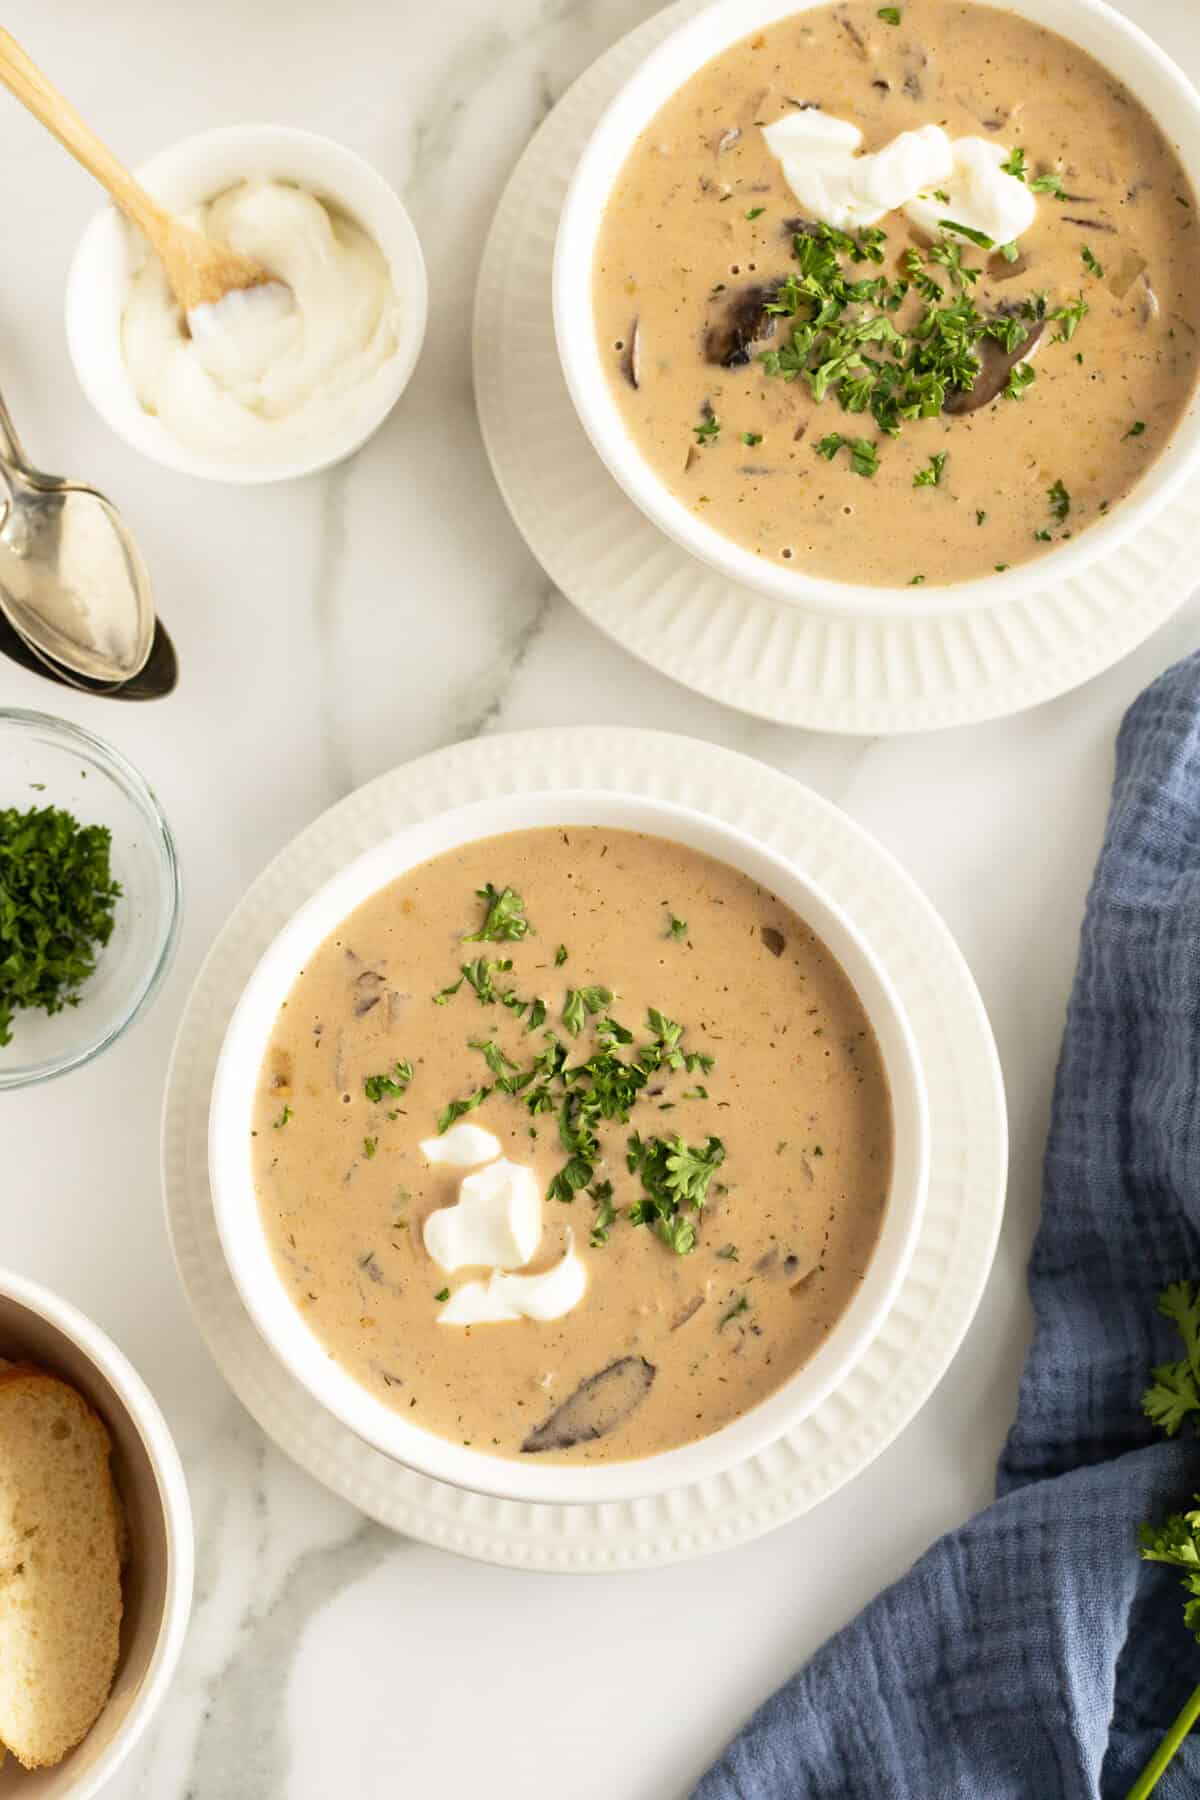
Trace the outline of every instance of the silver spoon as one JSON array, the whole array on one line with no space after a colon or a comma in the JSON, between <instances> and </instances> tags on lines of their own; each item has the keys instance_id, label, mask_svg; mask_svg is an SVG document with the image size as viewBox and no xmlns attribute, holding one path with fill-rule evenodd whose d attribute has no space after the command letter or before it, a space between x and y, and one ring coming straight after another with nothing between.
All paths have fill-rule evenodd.
<instances>
[{"instance_id":1,"label":"silver spoon","mask_svg":"<svg viewBox=\"0 0 1200 1800\"><path fill-rule=\"evenodd\" d=\"M8 491L0 526L0 611L36 653L91 681L116 685L130 679L145 666L153 643L155 619L148 575L138 547L116 509L93 488L36 470L29 464L4 402L0 396L0 478Z\"/></svg>"},{"instance_id":2,"label":"silver spoon","mask_svg":"<svg viewBox=\"0 0 1200 1800\"><path fill-rule=\"evenodd\" d=\"M178 664L174 646L161 620L156 620L152 648L146 664L133 678L123 683L99 683L71 673L36 650L14 630L6 618L0 612L0 653L27 671L96 697L138 701L158 699L172 692L178 681Z\"/></svg>"}]
</instances>

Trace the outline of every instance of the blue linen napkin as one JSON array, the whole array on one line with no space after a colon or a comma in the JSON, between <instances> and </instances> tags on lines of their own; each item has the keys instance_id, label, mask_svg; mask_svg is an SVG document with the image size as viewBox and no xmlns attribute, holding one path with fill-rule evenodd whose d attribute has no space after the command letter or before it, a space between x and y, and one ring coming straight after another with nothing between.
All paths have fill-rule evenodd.
<instances>
[{"instance_id":1,"label":"blue linen napkin","mask_svg":"<svg viewBox=\"0 0 1200 1800\"><path fill-rule=\"evenodd\" d=\"M1188 1505L1200 1484L1200 1446L1159 1438L1140 1410L1150 1365L1181 1354L1156 1300L1170 1281L1200 1275L1200 695L1200 656L1172 668L1133 704L1119 735L1111 816L1090 894L1058 1073L1044 1173L1043 1214L1029 1273L1038 1331L1021 1382L1017 1416L1000 1463L996 1503L942 1540L761 1708L697 1787L700 1800L1121 1800L1200 1677L1200 1651L1184 1627L1179 1573L1138 1561L1136 1525ZM1156 1789L1155 1800L1200 1795L1200 1731L1195 1732Z\"/></svg>"}]
</instances>

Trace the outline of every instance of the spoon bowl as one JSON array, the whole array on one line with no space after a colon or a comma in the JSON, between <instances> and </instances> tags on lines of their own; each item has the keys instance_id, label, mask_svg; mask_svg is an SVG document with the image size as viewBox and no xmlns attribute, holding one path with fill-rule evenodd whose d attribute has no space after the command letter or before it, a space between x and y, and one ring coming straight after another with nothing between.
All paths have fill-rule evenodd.
<instances>
[{"instance_id":1,"label":"spoon bowl","mask_svg":"<svg viewBox=\"0 0 1200 1800\"><path fill-rule=\"evenodd\" d=\"M145 666L153 645L155 620L149 576L137 545L117 510L96 489L42 472L29 465L6 408L0 398L0 480L8 490L0 517L0 612L35 653L90 681L116 685L130 680Z\"/></svg>"}]
</instances>

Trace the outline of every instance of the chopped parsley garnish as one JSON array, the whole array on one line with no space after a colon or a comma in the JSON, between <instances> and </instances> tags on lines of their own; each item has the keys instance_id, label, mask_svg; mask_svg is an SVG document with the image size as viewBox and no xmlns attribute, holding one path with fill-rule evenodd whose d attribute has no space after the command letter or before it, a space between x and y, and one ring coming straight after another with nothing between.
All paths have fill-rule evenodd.
<instances>
[{"instance_id":1,"label":"chopped parsley garnish","mask_svg":"<svg viewBox=\"0 0 1200 1800\"><path fill-rule=\"evenodd\" d=\"M1036 379L1036 371L1026 362L1018 362L1012 367L1004 390L1005 396L1011 399L1018 400L1022 397L1025 391Z\"/></svg>"},{"instance_id":2,"label":"chopped parsley garnish","mask_svg":"<svg viewBox=\"0 0 1200 1800\"><path fill-rule=\"evenodd\" d=\"M1070 341L1079 325L1091 309L1081 293L1076 300L1047 313L1049 320L1061 322L1062 330L1057 336L1056 341Z\"/></svg>"},{"instance_id":3,"label":"chopped parsley garnish","mask_svg":"<svg viewBox=\"0 0 1200 1800\"><path fill-rule=\"evenodd\" d=\"M699 1213L705 1202L712 1177L725 1158L723 1142L711 1134L703 1146L690 1147L679 1134L668 1140L655 1137L644 1141L636 1132L628 1139L627 1168L640 1176L644 1194L628 1211L632 1225L651 1224L665 1244L679 1254L689 1254L696 1246L696 1228L691 1214Z\"/></svg>"},{"instance_id":4,"label":"chopped parsley garnish","mask_svg":"<svg viewBox=\"0 0 1200 1800\"><path fill-rule=\"evenodd\" d=\"M761 206L748 209L744 216L748 221L752 221L758 218L764 212L765 208Z\"/></svg>"},{"instance_id":5,"label":"chopped parsley garnish","mask_svg":"<svg viewBox=\"0 0 1200 1800\"><path fill-rule=\"evenodd\" d=\"M518 941L525 938L530 930L529 922L524 916L524 900L509 887L499 891L489 882L484 888L477 890L477 897L484 901L486 909L484 922L478 931L464 936L462 942L485 942Z\"/></svg>"},{"instance_id":6,"label":"chopped parsley garnish","mask_svg":"<svg viewBox=\"0 0 1200 1800\"><path fill-rule=\"evenodd\" d=\"M1020 253L1018 244L1015 240L998 246L998 253L1010 264L1017 261Z\"/></svg>"},{"instance_id":7,"label":"chopped parsley garnish","mask_svg":"<svg viewBox=\"0 0 1200 1800\"><path fill-rule=\"evenodd\" d=\"M1089 247L1085 244L1081 249L1081 258L1086 268L1098 279L1103 279L1104 270Z\"/></svg>"},{"instance_id":8,"label":"chopped parsley garnish","mask_svg":"<svg viewBox=\"0 0 1200 1800\"><path fill-rule=\"evenodd\" d=\"M490 960L480 957L470 964L462 966L462 975L474 992L481 1004L495 1004L501 997L494 985L493 976L497 973L509 972L512 967L511 959L500 959Z\"/></svg>"},{"instance_id":9,"label":"chopped parsley garnish","mask_svg":"<svg viewBox=\"0 0 1200 1800\"><path fill-rule=\"evenodd\" d=\"M1059 478L1047 492L1048 499L1051 513L1060 523L1065 521L1071 512L1071 496Z\"/></svg>"},{"instance_id":10,"label":"chopped parsley garnish","mask_svg":"<svg viewBox=\"0 0 1200 1800\"><path fill-rule=\"evenodd\" d=\"M587 1017L602 1012L613 1001L613 993L603 986L588 986L578 989L568 990L562 1013L564 1027L573 1036L577 1036L583 1028Z\"/></svg>"},{"instance_id":11,"label":"chopped parsley garnish","mask_svg":"<svg viewBox=\"0 0 1200 1800\"><path fill-rule=\"evenodd\" d=\"M718 1259L737 1262L739 1259L737 1247L732 1242L724 1246L715 1253Z\"/></svg>"},{"instance_id":12,"label":"chopped parsley garnish","mask_svg":"<svg viewBox=\"0 0 1200 1800\"><path fill-rule=\"evenodd\" d=\"M489 1097L493 1090L490 1086L480 1088L470 1097L451 1100L438 1116L438 1136L443 1135L456 1120L476 1109Z\"/></svg>"},{"instance_id":13,"label":"chopped parsley garnish","mask_svg":"<svg viewBox=\"0 0 1200 1800\"><path fill-rule=\"evenodd\" d=\"M435 1294L435 1301L439 1303L444 1303L449 1300L450 1294L448 1286L443 1288Z\"/></svg>"},{"instance_id":14,"label":"chopped parsley garnish","mask_svg":"<svg viewBox=\"0 0 1200 1800\"><path fill-rule=\"evenodd\" d=\"M608 1242L610 1228L617 1219L616 1209L612 1203L613 1187L611 1181L604 1180L592 1186L588 1191L596 1207L590 1238L592 1247L600 1247Z\"/></svg>"},{"instance_id":15,"label":"chopped parsley garnish","mask_svg":"<svg viewBox=\"0 0 1200 1800\"><path fill-rule=\"evenodd\" d=\"M672 916L669 921L668 936L675 941L685 940L688 929L687 921Z\"/></svg>"},{"instance_id":16,"label":"chopped parsley garnish","mask_svg":"<svg viewBox=\"0 0 1200 1800\"><path fill-rule=\"evenodd\" d=\"M405 1061L398 1061L393 1064L392 1074L378 1074L366 1077L363 1084L365 1097L371 1102L377 1102L386 1096L392 1097L403 1095L412 1081L414 1072L411 1062Z\"/></svg>"},{"instance_id":17,"label":"chopped parsley garnish","mask_svg":"<svg viewBox=\"0 0 1200 1800\"><path fill-rule=\"evenodd\" d=\"M1009 157L1000 164L1000 169L1023 183L1026 179L1026 151L1019 147L1013 149Z\"/></svg>"},{"instance_id":18,"label":"chopped parsley garnish","mask_svg":"<svg viewBox=\"0 0 1200 1800\"><path fill-rule=\"evenodd\" d=\"M363 1153L368 1160L374 1158L378 1145L378 1138L368 1136L363 1138Z\"/></svg>"},{"instance_id":19,"label":"chopped parsley garnish","mask_svg":"<svg viewBox=\"0 0 1200 1800\"><path fill-rule=\"evenodd\" d=\"M915 574L910 580L908 584L913 586L926 584L926 577L924 574Z\"/></svg>"},{"instance_id":20,"label":"chopped parsley garnish","mask_svg":"<svg viewBox=\"0 0 1200 1800\"><path fill-rule=\"evenodd\" d=\"M705 445L715 443L719 435L720 429L720 422L716 414L710 411L701 425L692 428L698 444Z\"/></svg>"},{"instance_id":21,"label":"chopped parsley garnish","mask_svg":"<svg viewBox=\"0 0 1200 1800\"><path fill-rule=\"evenodd\" d=\"M747 431L742 434L742 443L750 448L759 445L763 441L762 434Z\"/></svg>"},{"instance_id":22,"label":"chopped parsley garnish","mask_svg":"<svg viewBox=\"0 0 1200 1800\"><path fill-rule=\"evenodd\" d=\"M854 440L851 445L851 467L856 474L869 478L873 477L878 469L878 456L875 444L869 440L860 438Z\"/></svg>"},{"instance_id":23,"label":"chopped parsley garnish","mask_svg":"<svg viewBox=\"0 0 1200 1800\"><path fill-rule=\"evenodd\" d=\"M938 221L941 231L954 233L966 239L978 247L987 250L995 249L995 241L986 233L957 221L949 219L942 219Z\"/></svg>"},{"instance_id":24,"label":"chopped parsley garnish","mask_svg":"<svg viewBox=\"0 0 1200 1800\"><path fill-rule=\"evenodd\" d=\"M1052 541L1052 532L1048 529L1035 530L1034 535L1035 541Z\"/></svg>"},{"instance_id":25,"label":"chopped parsley garnish","mask_svg":"<svg viewBox=\"0 0 1200 1800\"><path fill-rule=\"evenodd\" d=\"M286 1126L294 1116L293 1110L289 1105L285 1104L278 1119L273 1122L273 1128L277 1130L281 1129Z\"/></svg>"},{"instance_id":26,"label":"chopped parsley garnish","mask_svg":"<svg viewBox=\"0 0 1200 1800\"><path fill-rule=\"evenodd\" d=\"M885 6L878 9L876 16L883 22L892 26L899 26L902 18L902 9L895 6Z\"/></svg>"},{"instance_id":27,"label":"chopped parsley garnish","mask_svg":"<svg viewBox=\"0 0 1200 1800\"><path fill-rule=\"evenodd\" d=\"M453 996L457 994L463 983L464 976L460 976L458 980L440 990L433 997L435 1005L446 1005Z\"/></svg>"},{"instance_id":28,"label":"chopped parsley garnish","mask_svg":"<svg viewBox=\"0 0 1200 1800\"><path fill-rule=\"evenodd\" d=\"M977 526L982 527L986 520L987 514L985 510L976 510L976 518Z\"/></svg>"},{"instance_id":29,"label":"chopped parsley garnish","mask_svg":"<svg viewBox=\"0 0 1200 1800\"><path fill-rule=\"evenodd\" d=\"M1146 429L1145 422L1137 419L1124 435L1124 439L1141 437Z\"/></svg>"},{"instance_id":30,"label":"chopped parsley garnish","mask_svg":"<svg viewBox=\"0 0 1200 1800\"><path fill-rule=\"evenodd\" d=\"M566 946L560 943L555 954L555 966L561 966L567 961L568 953Z\"/></svg>"},{"instance_id":31,"label":"chopped parsley garnish","mask_svg":"<svg viewBox=\"0 0 1200 1800\"><path fill-rule=\"evenodd\" d=\"M743 1293L722 1317L717 1330L723 1330L726 1325L750 1310L751 1303L747 1294Z\"/></svg>"},{"instance_id":32,"label":"chopped parsley garnish","mask_svg":"<svg viewBox=\"0 0 1200 1800\"><path fill-rule=\"evenodd\" d=\"M82 826L71 814L55 807L0 809L0 1045L10 1043L12 1018L17 1010L36 1009L52 1015L79 1002L79 990L95 971L98 950L110 941L115 903L123 891L110 872L111 833L106 826Z\"/></svg>"},{"instance_id":33,"label":"chopped parsley garnish","mask_svg":"<svg viewBox=\"0 0 1200 1800\"><path fill-rule=\"evenodd\" d=\"M1032 192L1049 194L1061 200L1067 198L1061 176L1056 173L1052 172L1032 178L1029 183Z\"/></svg>"},{"instance_id":34,"label":"chopped parsley garnish","mask_svg":"<svg viewBox=\"0 0 1200 1800\"><path fill-rule=\"evenodd\" d=\"M817 454L828 460L832 461L846 440L837 432L829 434L823 438L814 446Z\"/></svg>"},{"instance_id":35,"label":"chopped parsley garnish","mask_svg":"<svg viewBox=\"0 0 1200 1800\"><path fill-rule=\"evenodd\" d=\"M928 466L914 474L913 487L926 487L940 485L942 475L948 456L948 452L937 452L930 457Z\"/></svg>"},{"instance_id":36,"label":"chopped parsley garnish","mask_svg":"<svg viewBox=\"0 0 1200 1800\"><path fill-rule=\"evenodd\" d=\"M518 1072L518 1066L491 1040L469 1040L469 1047L482 1053L490 1071L499 1077L508 1078Z\"/></svg>"}]
</instances>

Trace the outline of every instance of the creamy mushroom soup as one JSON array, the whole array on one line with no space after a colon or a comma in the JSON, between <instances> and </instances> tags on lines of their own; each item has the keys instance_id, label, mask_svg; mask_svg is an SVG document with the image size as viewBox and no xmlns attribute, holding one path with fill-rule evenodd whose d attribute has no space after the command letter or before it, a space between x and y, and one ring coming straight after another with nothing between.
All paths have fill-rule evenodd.
<instances>
[{"instance_id":1,"label":"creamy mushroom soup","mask_svg":"<svg viewBox=\"0 0 1200 1800\"><path fill-rule=\"evenodd\" d=\"M694 851L643 834L580 828L523 831L456 849L403 876L360 907L311 957L280 1013L260 1075L253 1150L260 1211L282 1281L332 1358L381 1400L430 1431L494 1455L580 1462L641 1458L715 1431L765 1398L821 1347L859 1286L877 1240L892 1172L892 1111L879 1046L847 975L799 916L738 871Z\"/></svg>"},{"instance_id":2,"label":"creamy mushroom soup","mask_svg":"<svg viewBox=\"0 0 1200 1800\"><path fill-rule=\"evenodd\" d=\"M793 16L738 43L695 74L662 109L632 149L604 216L594 264L595 324L626 425L652 470L699 517L752 552L823 577L868 584L934 584L983 575L1043 555L1117 506L1171 440L1196 384L1200 250L1195 197L1171 144L1118 78L1064 39L1001 9L934 0L884 7L858 1Z\"/></svg>"}]
</instances>

